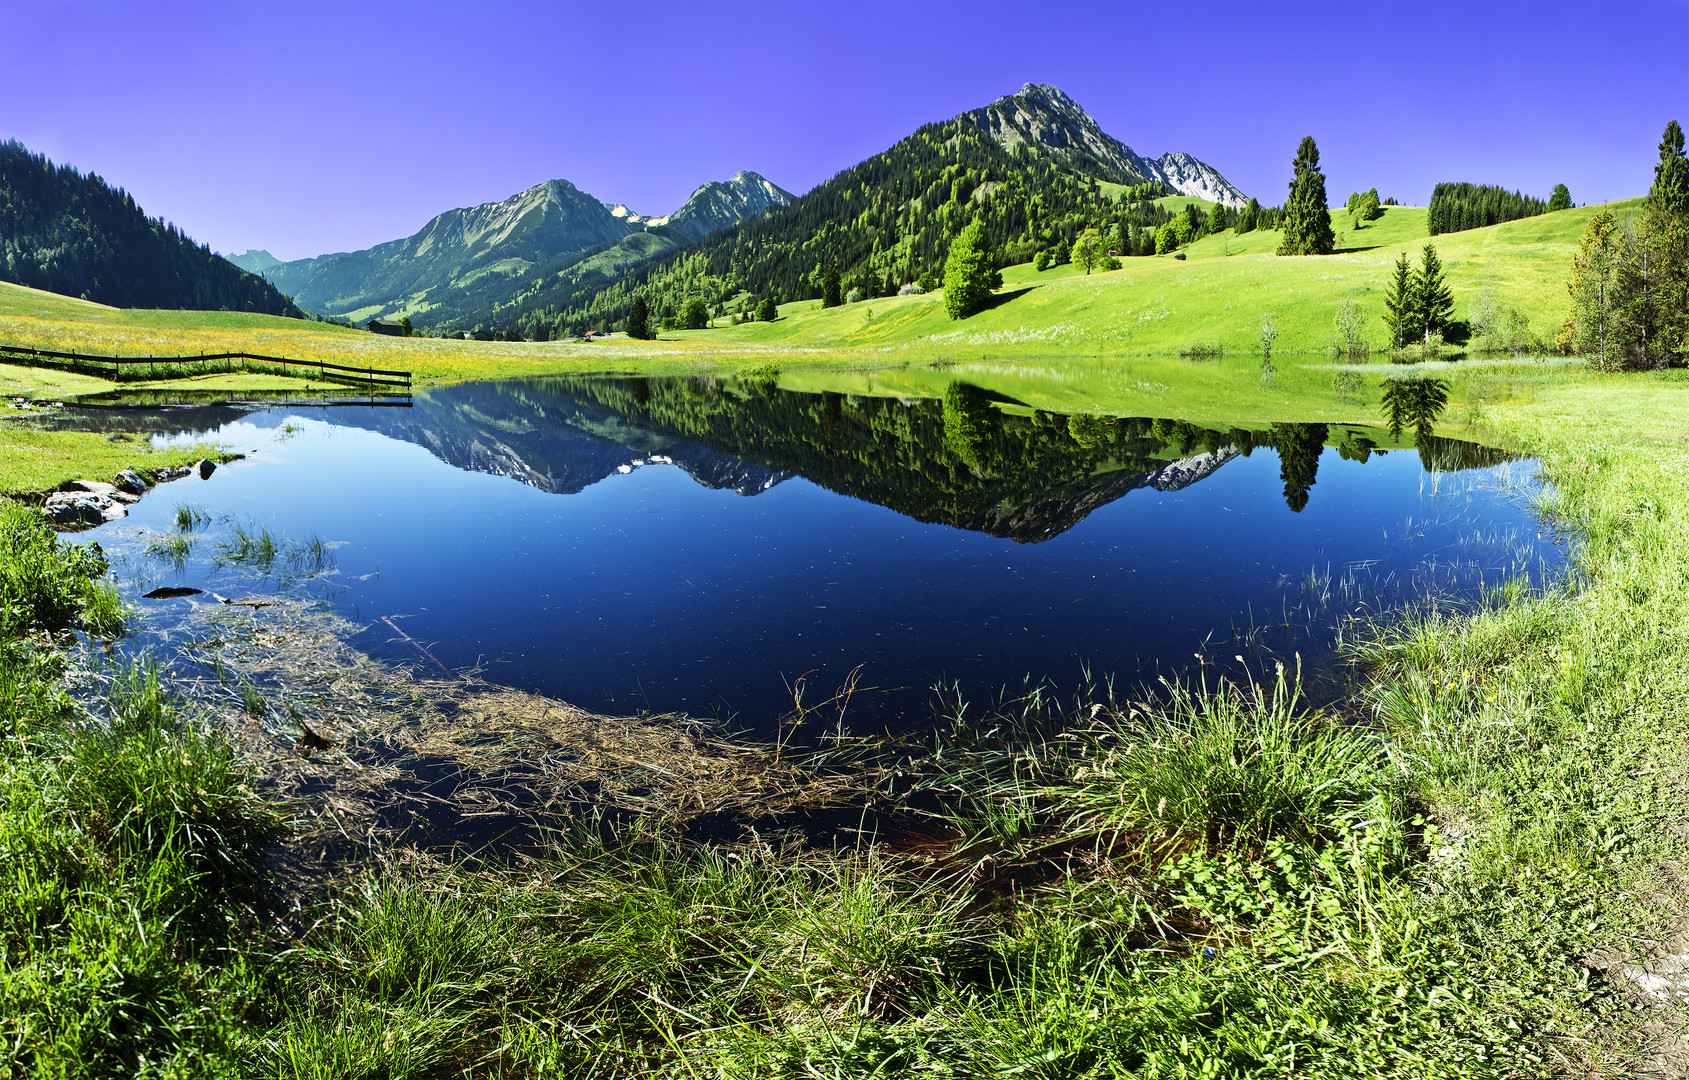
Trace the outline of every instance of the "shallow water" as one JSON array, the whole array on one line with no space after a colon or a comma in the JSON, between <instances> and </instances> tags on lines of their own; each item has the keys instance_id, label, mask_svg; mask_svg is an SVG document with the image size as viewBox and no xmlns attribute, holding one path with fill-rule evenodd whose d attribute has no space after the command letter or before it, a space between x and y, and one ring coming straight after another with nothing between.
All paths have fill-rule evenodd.
<instances>
[{"instance_id":1,"label":"shallow water","mask_svg":"<svg viewBox=\"0 0 1689 1080\"><path fill-rule=\"evenodd\" d=\"M942 401L785 392L766 382L571 377L456 385L420 393L407 408L285 406L100 414L97 422L165 439L208 438L249 454L210 477L164 485L96 537L116 554L123 587L133 596L159 585L306 589L364 628L355 643L378 656L463 671L602 711L687 711L769 731L800 688L812 707L859 674L845 721L859 730L924 721L935 682L951 684L977 703L1043 679L1068 688L1088 671L1126 691L1158 677L1296 661L1320 671L1347 620L1439 596L1458 599L1509 577L1549 574L1562 555L1529 511L1535 464L1466 443L1391 436L1367 425L1195 428L1163 420L1053 416L958 385ZM208 558L234 524L262 525L282 539L327 541L334 565L322 576L283 555L266 576ZM213 515L183 568L142 553L188 502ZM137 602L158 630L197 598Z\"/></svg>"}]
</instances>

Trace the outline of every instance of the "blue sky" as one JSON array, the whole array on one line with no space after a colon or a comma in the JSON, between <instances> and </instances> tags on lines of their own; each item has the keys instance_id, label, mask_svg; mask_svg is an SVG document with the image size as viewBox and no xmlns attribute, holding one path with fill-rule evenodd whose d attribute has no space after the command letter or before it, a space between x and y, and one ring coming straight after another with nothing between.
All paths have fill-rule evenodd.
<instances>
[{"instance_id":1,"label":"blue sky","mask_svg":"<svg viewBox=\"0 0 1689 1080\"><path fill-rule=\"evenodd\" d=\"M1563 181L1580 204L1645 193L1666 120L1689 122L1689 0L1643 3L504 3L57 3L3 0L0 27L8 71L0 99L0 134L129 189L143 206L223 252L261 246L286 259L357 248L411 234L438 211L502 198L546 179L564 177L595 196L650 214L672 211L698 183L750 168L799 193L915 130L1035 82L1055 83L1086 107L1108 132L1148 156L1185 149L1267 203L1282 202L1299 138L1317 138L1334 201L1366 188L1421 204L1439 179L1497 183L1541 196Z\"/></svg>"}]
</instances>

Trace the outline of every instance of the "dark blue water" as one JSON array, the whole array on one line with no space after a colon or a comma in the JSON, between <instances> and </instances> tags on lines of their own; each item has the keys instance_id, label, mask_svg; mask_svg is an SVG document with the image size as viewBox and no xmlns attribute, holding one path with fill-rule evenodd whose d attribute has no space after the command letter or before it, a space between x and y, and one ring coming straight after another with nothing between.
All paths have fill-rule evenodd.
<instances>
[{"instance_id":1,"label":"dark blue water","mask_svg":"<svg viewBox=\"0 0 1689 1080\"><path fill-rule=\"evenodd\" d=\"M1532 464L1464 444L1424 439L1419 453L1368 427L1207 430L1123 419L1080 422L974 402L857 401L744 386L621 380L597 389L582 379L449 387L419 395L411 409L266 408L246 416L174 414L162 426L248 453L210 477L163 485L96 538L125 554L131 593L165 582L239 593L267 582L198 556L179 572L139 553L148 536L171 532L177 506L192 503L218 518L195 549L203 557L229 521L257 522L294 541L314 535L334 545L334 571L310 583L271 581L267 586L314 592L364 629L354 643L377 656L462 670L600 711L687 711L765 729L790 706L799 679L813 705L861 671L850 717L865 727L922 719L934 682L952 682L976 701L1031 678L1071 686L1085 669L1124 688L1203 665L1326 656L1348 617L1541 572L1560 558L1528 509ZM136 602L160 614L199 599Z\"/></svg>"}]
</instances>

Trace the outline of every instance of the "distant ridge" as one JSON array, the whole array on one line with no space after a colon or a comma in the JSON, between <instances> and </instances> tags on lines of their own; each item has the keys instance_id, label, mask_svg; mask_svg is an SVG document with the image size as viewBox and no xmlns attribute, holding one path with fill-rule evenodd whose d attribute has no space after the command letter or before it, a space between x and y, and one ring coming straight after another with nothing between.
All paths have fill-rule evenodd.
<instances>
[{"instance_id":1,"label":"distant ridge","mask_svg":"<svg viewBox=\"0 0 1689 1080\"><path fill-rule=\"evenodd\" d=\"M461 319L502 302L512 293L591 258L606 278L625 264L693 244L720 229L790 201L793 196L756 173L743 170L727 181L701 184L678 210L659 217L641 216L623 205L602 203L561 178L547 181L498 202L451 210L436 216L412 236L363 250L279 263L262 250L237 256L309 310L360 321L381 317L411 316L420 324L434 325Z\"/></svg>"}]
</instances>

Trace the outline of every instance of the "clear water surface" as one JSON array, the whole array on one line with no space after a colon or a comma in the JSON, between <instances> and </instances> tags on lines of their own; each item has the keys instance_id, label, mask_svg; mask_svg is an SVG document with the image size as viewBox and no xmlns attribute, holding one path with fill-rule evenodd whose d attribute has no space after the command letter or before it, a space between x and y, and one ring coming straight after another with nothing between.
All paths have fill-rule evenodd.
<instances>
[{"instance_id":1,"label":"clear water surface","mask_svg":"<svg viewBox=\"0 0 1689 1080\"><path fill-rule=\"evenodd\" d=\"M166 440L212 439L249 455L212 475L163 485L94 537L115 552L131 596L163 583L239 592L266 583L203 557L230 522L262 523L279 536L328 541L335 564L315 592L363 629L354 643L380 657L463 670L599 711L683 711L768 731L802 679L810 703L829 696L860 668L850 715L857 729L922 720L935 682L977 701L1043 678L1067 687L1087 670L1124 688L1208 666L1266 666L1299 653L1317 669L1349 616L1396 608L1433 592L1460 598L1505 578L1548 573L1562 556L1529 509L1534 465L1482 447L1360 424L1199 427L1156 419L1054 416L959 385L937 401L786 392L766 382L568 377L457 385L420 392L405 408L281 406L83 413L76 419ZM147 541L170 531L178 505L195 504L216 519L181 570L142 554ZM134 602L157 624L202 597Z\"/></svg>"}]
</instances>

